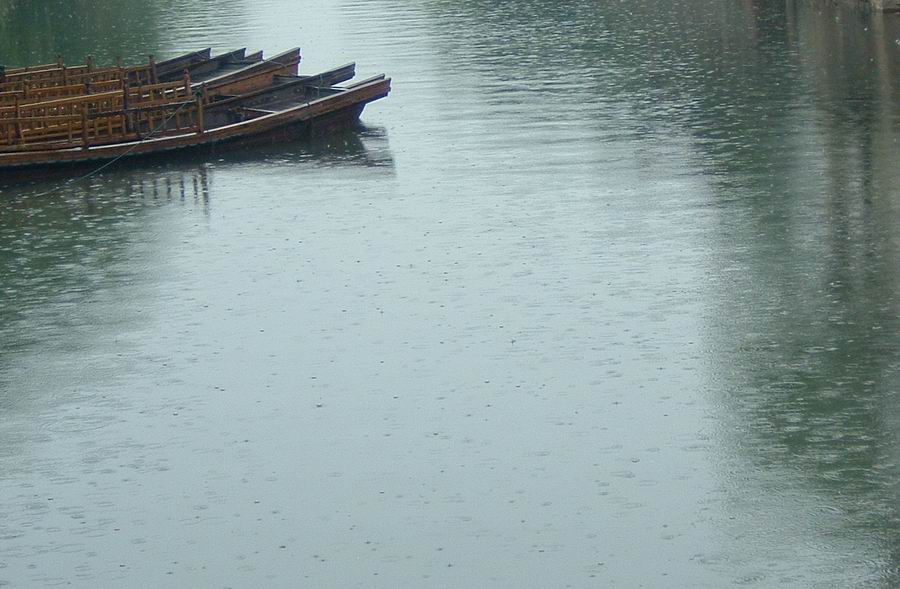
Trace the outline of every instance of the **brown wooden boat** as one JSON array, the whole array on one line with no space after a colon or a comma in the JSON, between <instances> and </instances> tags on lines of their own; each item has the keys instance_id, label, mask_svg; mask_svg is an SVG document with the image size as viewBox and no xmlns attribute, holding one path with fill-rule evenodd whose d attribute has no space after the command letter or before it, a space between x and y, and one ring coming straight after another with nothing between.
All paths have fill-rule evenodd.
<instances>
[{"instance_id":1,"label":"brown wooden boat","mask_svg":"<svg viewBox=\"0 0 900 589\"><path fill-rule=\"evenodd\" d=\"M5 120L0 117L0 138L13 134L15 140L0 145L0 171L29 170L37 172L63 165L86 164L201 148L283 140L357 121L366 104L387 96L390 91L390 79L382 75L345 86L335 85L353 78L355 67L351 64L312 76L297 76L299 50L292 50L268 60L262 60L227 71L216 69L209 78L189 84L193 95L142 104L117 104L95 109L83 108L77 114L46 114ZM16 125L21 138L23 124L40 121L40 125L27 141L15 141Z\"/></svg>"},{"instance_id":2,"label":"brown wooden boat","mask_svg":"<svg viewBox=\"0 0 900 589\"><path fill-rule=\"evenodd\" d=\"M301 56L299 48L294 48L272 57L263 59L261 52L248 56L243 56L243 49L232 53L230 58L211 61L189 71L192 88L196 91L202 90L210 97L239 94L270 86L277 75L297 75Z\"/></svg>"},{"instance_id":3,"label":"brown wooden boat","mask_svg":"<svg viewBox=\"0 0 900 589\"><path fill-rule=\"evenodd\" d=\"M0 106L11 106L120 90L126 87L152 86L164 82L181 81L186 74L199 82L214 78L232 80L248 76L254 71L248 66L264 63L262 51L247 56L244 48L215 56L211 56L211 48L206 48L157 63L151 55L147 66L95 68L89 59L88 65L71 67L42 65L13 70L5 82L0 81ZM282 61L294 56L299 63L299 51L294 50L265 62Z\"/></svg>"},{"instance_id":4,"label":"brown wooden boat","mask_svg":"<svg viewBox=\"0 0 900 589\"><path fill-rule=\"evenodd\" d=\"M248 57L243 49L193 63L183 69L182 80L148 85L125 85L122 89L95 93L91 92L40 101L21 100L17 95L12 104L0 102L0 152L45 150L68 145L80 136L80 142L94 145L138 139L172 113L178 127L183 120L191 127L191 117L181 116L185 101L193 100L194 93L205 106L220 95L231 96L271 86L276 75L296 75L300 56L299 49L295 48L269 59L262 59L261 51ZM190 76L192 69L202 80L192 83Z\"/></svg>"},{"instance_id":5,"label":"brown wooden boat","mask_svg":"<svg viewBox=\"0 0 900 589\"><path fill-rule=\"evenodd\" d=\"M86 86L90 89L91 83L110 82L114 81L129 84L151 84L167 80L167 76L180 75L184 69L196 67L200 64L219 59L228 59L238 55L243 58L244 50L211 58L211 47L203 50L190 52L157 63L151 54L146 65L124 67L120 64L112 67L96 67L90 55L84 65L66 66L61 59L55 64L47 64L17 68L7 68L0 65L0 92L36 90L61 86Z\"/></svg>"}]
</instances>

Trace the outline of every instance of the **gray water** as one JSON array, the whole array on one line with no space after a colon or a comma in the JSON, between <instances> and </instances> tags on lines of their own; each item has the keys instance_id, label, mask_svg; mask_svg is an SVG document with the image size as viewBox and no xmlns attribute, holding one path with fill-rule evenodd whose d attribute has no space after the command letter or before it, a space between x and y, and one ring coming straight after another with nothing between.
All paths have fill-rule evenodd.
<instances>
[{"instance_id":1,"label":"gray water","mask_svg":"<svg viewBox=\"0 0 900 589\"><path fill-rule=\"evenodd\" d=\"M366 108L361 128L327 138L237 153L124 166L67 185L52 179L0 188L0 585L14 587L437 587L898 587L900 575L900 16L870 16L826 3L704 0L648 2L433 0L40 1L0 1L0 63L51 62L61 52L68 61L161 58L199 48L303 49L306 74L354 60L361 77L383 72L393 77L393 95Z\"/></svg>"}]
</instances>

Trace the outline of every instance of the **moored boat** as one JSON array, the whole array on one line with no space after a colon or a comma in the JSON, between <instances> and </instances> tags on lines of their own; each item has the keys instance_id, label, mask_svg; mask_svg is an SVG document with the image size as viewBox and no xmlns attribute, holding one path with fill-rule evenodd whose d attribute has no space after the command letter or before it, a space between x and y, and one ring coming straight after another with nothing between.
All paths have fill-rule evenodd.
<instances>
[{"instance_id":1,"label":"moored boat","mask_svg":"<svg viewBox=\"0 0 900 589\"><path fill-rule=\"evenodd\" d=\"M260 60L227 72L218 70L210 77L191 82L192 95L166 102L139 106L125 105L94 114L87 109L76 115L45 115L43 122L53 124L40 140L41 132L36 133L33 141L0 145L0 171L46 169L63 165L86 164L208 147L284 140L354 122L368 103L386 96L390 93L390 79L382 75L345 86L335 85L353 78L353 63L311 76L298 75L299 50L291 50L268 60ZM5 125L7 138L15 124L0 119L0 139ZM17 119L20 129L24 121Z\"/></svg>"},{"instance_id":2,"label":"moored boat","mask_svg":"<svg viewBox=\"0 0 900 589\"><path fill-rule=\"evenodd\" d=\"M9 70L5 78L0 77L0 107L34 103L138 87L144 87L194 77L197 84L214 78L220 87L240 79L255 77L260 71L280 69L274 63L291 65L291 58L300 63L299 50L293 50L264 61L262 50L247 56L244 48L211 57L211 49L207 48L158 62L150 55L148 64L140 66L95 68L90 58L87 65L68 67L62 64L51 66L43 65Z\"/></svg>"},{"instance_id":3,"label":"moored boat","mask_svg":"<svg viewBox=\"0 0 900 589\"><path fill-rule=\"evenodd\" d=\"M85 64L67 67L60 57L58 63L14 68L0 67L0 92L31 91L62 86L77 86L85 88L89 93L92 85L107 82L116 82L128 85L156 83L173 74L179 74L184 70L218 58L211 58L211 47L206 49L187 53L159 62L155 61L154 56L150 55L146 64L131 66L122 66L120 62L117 66L97 67L89 55ZM218 56L219 60L226 56Z\"/></svg>"}]
</instances>

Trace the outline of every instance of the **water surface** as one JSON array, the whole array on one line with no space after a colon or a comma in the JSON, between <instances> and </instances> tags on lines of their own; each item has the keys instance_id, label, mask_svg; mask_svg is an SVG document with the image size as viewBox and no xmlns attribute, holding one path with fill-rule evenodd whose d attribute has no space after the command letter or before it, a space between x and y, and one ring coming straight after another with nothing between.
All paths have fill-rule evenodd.
<instances>
[{"instance_id":1,"label":"water surface","mask_svg":"<svg viewBox=\"0 0 900 589\"><path fill-rule=\"evenodd\" d=\"M282 50L301 45L307 74L354 60L362 77L384 71L395 79L393 94L365 110L362 128L317 141L159 164L127 165L63 185L57 179L4 187L0 201L0 585L99 587L895 587L900 581L900 315L899 20L810 2L548 2L349 0L228 2L162 0L148 3L20 2L0 3L0 60L14 65L94 54L98 61L160 59L200 47Z\"/></svg>"}]
</instances>

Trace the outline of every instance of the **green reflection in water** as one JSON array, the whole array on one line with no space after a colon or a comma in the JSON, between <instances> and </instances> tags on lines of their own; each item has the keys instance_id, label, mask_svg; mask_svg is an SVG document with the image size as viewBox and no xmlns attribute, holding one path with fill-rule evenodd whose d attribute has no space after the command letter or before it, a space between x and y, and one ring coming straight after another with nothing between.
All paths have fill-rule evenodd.
<instances>
[{"instance_id":1,"label":"green reflection in water","mask_svg":"<svg viewBox=\"0 0 900 589\"><path fill-rule=\"evenodd\" d=\"M866 568L876 586L896 587L900 557L900 433L900 281L900 193L896 160L898 87L900 20L851 10L828 11L802 3L746 0L738 6L714 1L653 3L495 2L434 2L435 21L445 28L433 31L448 55L478 54L471 69L484 87L481 97L491 104L526 104L545 121L594 114L600 142L614 133L639 141L656 142L671 134L687 137L693 166L683 173L708 175L719 234L711 255L708 328L711 393L722 407L724 463L736 470L722 476L733 497L780 497L786 490L822 499L841 514L838 524L823 525L820 538L871 537L881 548ZM743 485L734 482L734 472L758 474ZM809 514L790 515L782 504L775 510L789 519L805 519ZM759 524L748 523L736 536Z\"/></svg>"},{"instance_id":2,"label":"green reflection in water","mask_svg":"<svg viewBox=\"0 0 900 589\"><path fill-rule=\"evenodd\" d=\"M150 2L131 0L93 2L86 0L5 0L0 3L0 63L10 66L55 62L60 54L69 65L83 63L86 55L92 55L100 66L112 64L120 56L127 63L144 63L150 53L162 59L222 42L222 31L244 30L249 20L246 3L241 0L224 3L217 0L196 0L190 3L179 0L157 0ZM223 51L238 47L216 46L214 50ZM210 31L221 32L210 40ZM265 47L270 52L277 48Z\"/></svg>"},{"instance_id":3,"label":"green reflection in water","mask_svg":"<svg viewBox=\"0 0 900 589\"><path fill-rule=\"evenodd\" d=\"M118 56L130 62L143 62L148 54L157 50L163 40L166 30L165 13L172 3L165 0L154 2L127 0L96 2L85 0L6 0L0 3L0 63L13 66L55 62L57 55L62 55L67 64L81 64L89 53L101 64L112 64Z\"/></svg>"}]
</instances>

